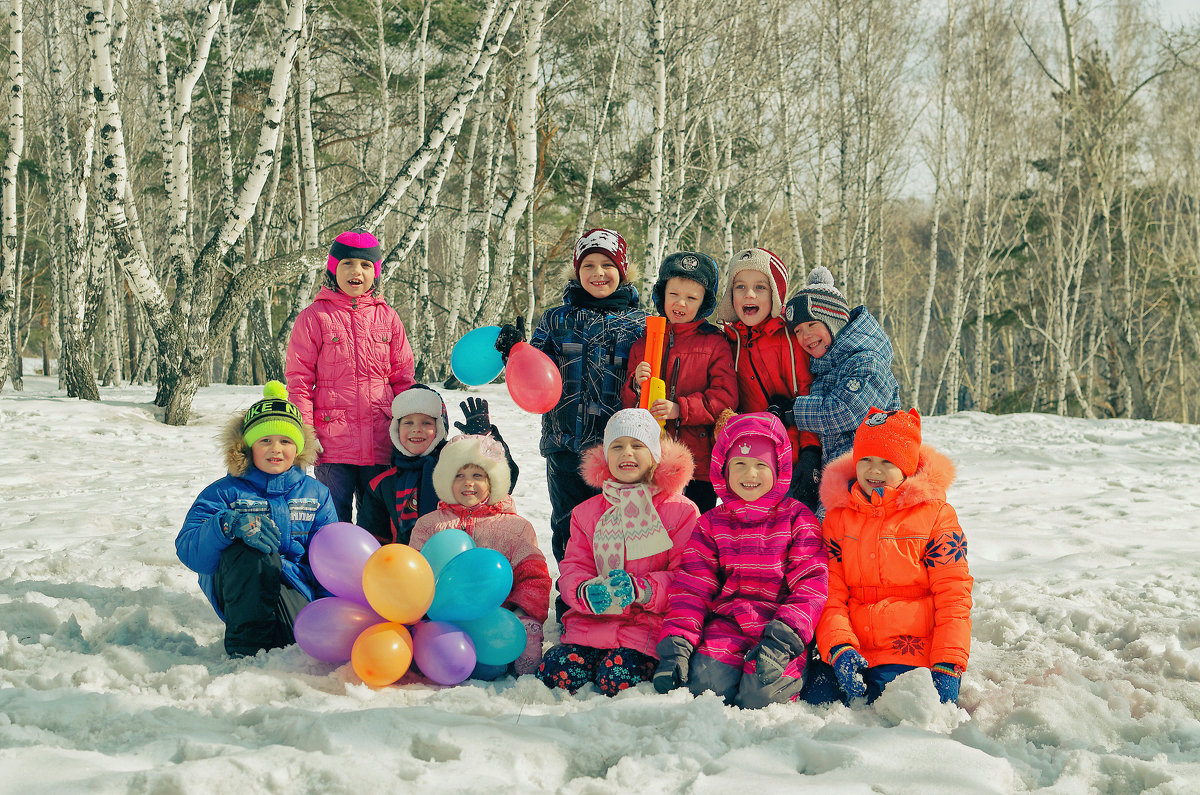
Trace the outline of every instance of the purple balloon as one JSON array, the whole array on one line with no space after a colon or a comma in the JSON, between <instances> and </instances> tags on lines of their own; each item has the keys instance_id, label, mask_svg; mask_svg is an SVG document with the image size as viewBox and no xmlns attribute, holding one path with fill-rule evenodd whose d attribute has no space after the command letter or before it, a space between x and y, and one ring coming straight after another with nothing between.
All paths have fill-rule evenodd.
<instances>
[{"instance_id":1,"label":"purple balloon","mask_svg":"<svg viewBox=\"0 0 1200 795\"><path fill-rule=\"evenodd\" d=\"M368 558L381 547L379 542L365 529L347 522L337 522L325 526L318 530L311 540L308 551L310 565L319 583L327 590L337 596L352 600L364 606L370 606L362 586L363 569Z\"/></svg>"},{"instance_id":2,"label":"purple balloon","mask_svg":"<svg viewBox=\"0 0 1200 795\"><path fill-rule=\"evenodd\" d=\"M438 621L427 621L417 625L413 632L414 659L421 672L430 679L440 684L453 685L460 683L469 677L476 664L475 647L467 633L452 623Z\"/></svg>"},{"instance_id":3,"label":"purple balloon","mask_svg":"<svg viewBox=\"0 0 1200 795\"><path fill-rule=\"evenodd\" d=\"M294 626L294 636L299 646L312 657L327 662L340 664L350 660L353 645L359 634L366 628L386 621L371 609L348 599L337 597L324 597L309 603L297 615Z\"/></svg>"}]
</instances>

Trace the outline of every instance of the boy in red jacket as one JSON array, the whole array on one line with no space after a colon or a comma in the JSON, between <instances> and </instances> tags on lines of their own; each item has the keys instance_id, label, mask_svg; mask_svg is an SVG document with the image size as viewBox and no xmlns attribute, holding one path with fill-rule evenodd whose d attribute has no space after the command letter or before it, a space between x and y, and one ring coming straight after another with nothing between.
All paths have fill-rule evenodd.
<instances>
[{"instance_id":1,"label":"boy in red jacket","mask_svg":"<svg viewBox=\"0 0 1200 795\"><path fill-rule=\"evenodd\" d=\"M684 495L693 501L702 513L716 506L716 496L709 474L715 423L724 410L737 408L738 390L729 343L718 328L705 320L716 305L717 266L710 256L699 252L682 251L672 254L663 260L652 294L656 310L669 321L660 377L675 389L667 399L657 400L648 408L655 419L667 422L665 429L669 436L687 447L696 463L695 474L684 490ZM651 365L644 360L647 341L644 336L630 348L629 375L621 392L624 407L637 407L640 395L640 384L650 376Z\"/></svg>"},{"instance_id":2,"label":"boy in red jacket","mask_svg":"<svg viewBox=\"0 0 1200 795\"><path fill-rule=\"evenodd\" d=\"M778 257L766 249L752 248L737 253L729 263L726 289L717 306L717 314L732 345L739 392L738 411L742 413L768 411L776 415L786 426L793 450L793 486L790 494L815 512L818 504L817 486L821 465L820 441L814 433L797 431L791 412L795 397L808 394L812 382L808 355L794 340L781 316L788 287L787 268Z\"/></svg>"}]
</instances>

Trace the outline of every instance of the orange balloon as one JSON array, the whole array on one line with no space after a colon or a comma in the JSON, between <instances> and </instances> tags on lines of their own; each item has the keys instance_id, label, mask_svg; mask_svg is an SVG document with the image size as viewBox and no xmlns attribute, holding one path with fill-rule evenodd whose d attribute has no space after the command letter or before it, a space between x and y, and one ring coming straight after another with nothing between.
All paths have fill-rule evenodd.
<instances>
[{"instance_id":1,"label":"orange balloon","mask_svg":"<svg viewBox=\"0 0 1200 795\"><path fill-rule=\"evenodd\" d=\"M389 621L405 624L413 624L424 615L433 600L435 579L432 569L426 559L409 545L395 543L382 546L369 557L363 568L363 589L369 604L378 614Z\"/></svg>"},{"instance_id":2,"label":"orange balloon","mask_svg":"<svg viewBox=\"0 0 1200 795\"><path fill-rule=\"evenodd\" d=\"M351 659L353 670L363 682L373 687L381 687L389 685L401 678L408 671L413 655L413 643L409 630L402 623L386 622L371 626L361 632L352 646Z\"/></svg>"}]
</instances>

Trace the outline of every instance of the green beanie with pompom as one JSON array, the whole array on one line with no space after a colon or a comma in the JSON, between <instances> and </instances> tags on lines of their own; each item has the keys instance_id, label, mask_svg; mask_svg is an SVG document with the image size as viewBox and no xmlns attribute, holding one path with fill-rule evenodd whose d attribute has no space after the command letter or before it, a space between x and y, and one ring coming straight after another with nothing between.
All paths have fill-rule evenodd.
<instances>
[{"instance_id":1,"label":"green beanie with pompom","mask_svg":"<svg viewBox=\"0 0 1200 795\"><path fill-rule=\"evenodd\" d=\"M303 452L304 444L304 433L301 415L299 409L289 401L286 387L282 382L272 380L265 385L263 391L264 399L253 404L244 415L242 425L244 442L249 448L256 441L266 436L281 435L291 439L295 442L298 454Z\"/></svg>"}]
</instances>

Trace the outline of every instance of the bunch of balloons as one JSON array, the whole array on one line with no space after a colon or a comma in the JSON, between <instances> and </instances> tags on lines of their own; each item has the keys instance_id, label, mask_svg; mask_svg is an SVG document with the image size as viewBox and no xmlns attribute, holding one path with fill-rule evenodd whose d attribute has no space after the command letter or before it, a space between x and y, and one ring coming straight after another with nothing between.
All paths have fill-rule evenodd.
<instances>
[{"instance_id":1,"label":"bunch of balloons","mask_svg":"<svg viewBox=\"0 0 1200 795\"><path fill-rule=\"evenodd\" d=\"M477 386L492 382L503 370L510 395L517 405L528 412L542 414L553 408L560 401L562 390L561 375L555 363L544 353L526 342L519 342L511 348L506 365L494 346L501 330L499 326L484 326L464 334L453 347L451 358L452 372L459 381L470 386Z\"/></svg>"},{"instance_id":2,"label":"bunch of balloons","mask_svg":"<svg viewBox=\"0 0 1200 795\"><path fill-rule=\"evenodd\" d=\"M450 685L465 681L477 665L504 666L518 658L526 642L525 628L512 612L500 606L512 588L512 567L499 551L476 547L468 534L458 529L442 530L431 537L420 552L405 544L381 545L368 531L351 523L339 522L320 528L309 546L309 560L317 580L335 596L316 599L301 610L294 623L295 640L307 654L322 661L339 664L349 661L361 681L376 687L390 685L405 675L414 659L423 674L437 683Z\"/></svg>"}]
</instances>

